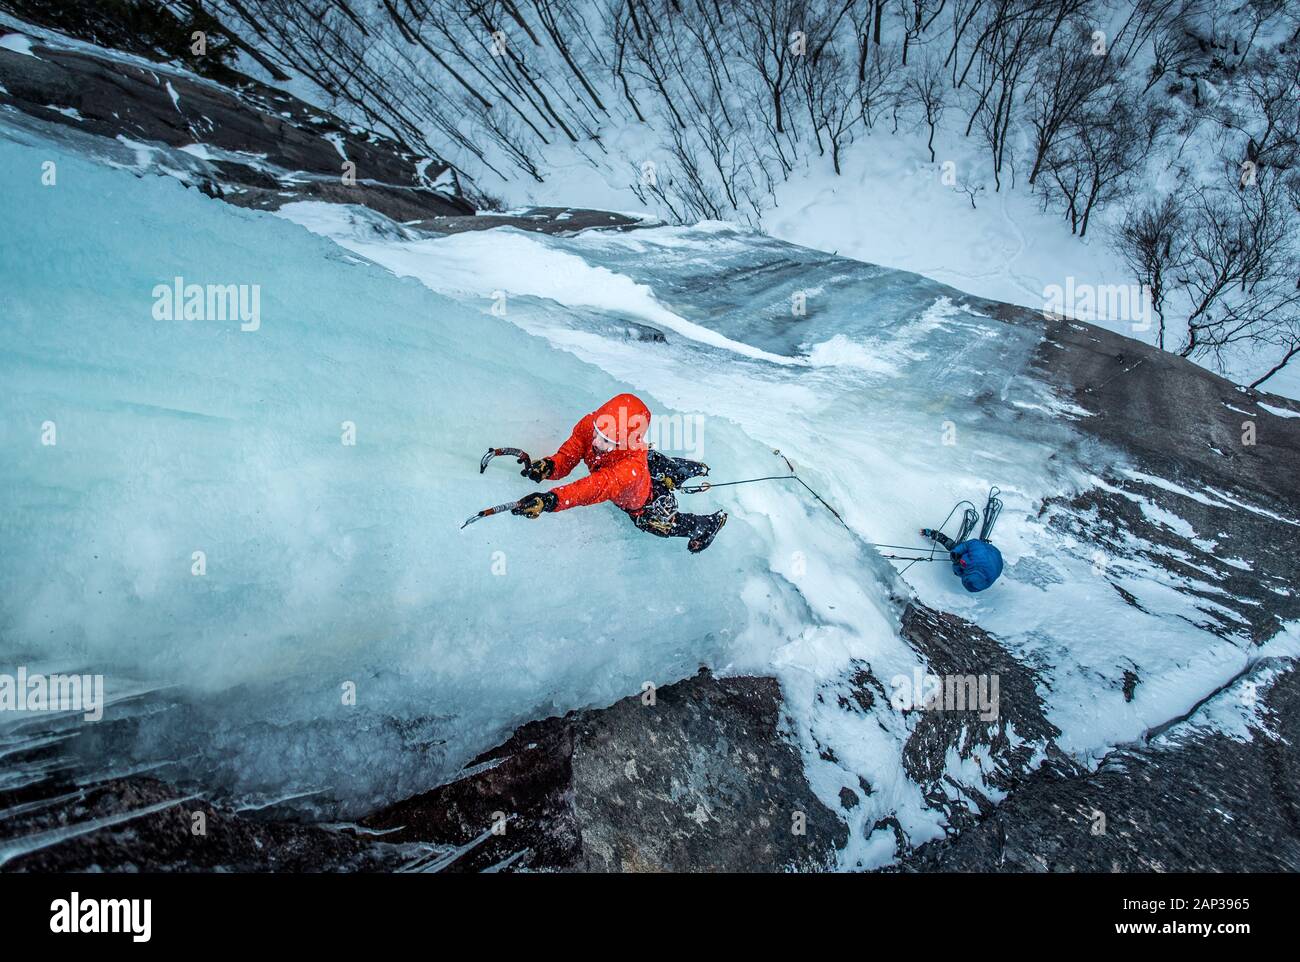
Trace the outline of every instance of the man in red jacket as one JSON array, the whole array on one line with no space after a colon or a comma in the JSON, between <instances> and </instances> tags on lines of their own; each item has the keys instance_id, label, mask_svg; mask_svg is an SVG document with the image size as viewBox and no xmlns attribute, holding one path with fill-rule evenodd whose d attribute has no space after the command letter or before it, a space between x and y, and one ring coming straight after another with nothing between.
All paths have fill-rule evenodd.
<instances>
[{"instance_id":1,"label":"man in red jacket","mask_svg":"<svg viewBox=\"0 0 1300 962\"><path fill-rule=\"evenodd\" d=\"M554 455L534 462L520 474L536 482L565 478L580 461L586 463L590 475L544 493L527 495L511 513L537 519L541 513L610 501L626 512L638 528L661 537L688 537L688 550L695 554L707 548L728 517L721 511L708 516L679 513L674 490L689 478L708 474L707 466L699 462L669 457L649 449L644 439L651 418L647 406L633 394L620 394L581 419Z\"/></svg>"}]
</instances>

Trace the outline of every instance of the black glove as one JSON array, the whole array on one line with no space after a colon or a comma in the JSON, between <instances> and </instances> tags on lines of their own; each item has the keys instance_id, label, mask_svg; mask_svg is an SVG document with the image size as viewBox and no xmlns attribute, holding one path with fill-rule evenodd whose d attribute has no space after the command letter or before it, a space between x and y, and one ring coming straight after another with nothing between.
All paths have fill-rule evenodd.
<instances>
[{"instance_id":1,"label":"black glove","mask_svg":"<svg viewBox=\"0 0 1300 962\"><path fill-rule=\"evenodd\" d=\"M541 513L554 511L559 499L553 492L548 491L543 493L535 493L525 496L510 513L533 519L539 517Z\"/></svg>"},{"instance_id":2,"label":"black glove","mask_svg":"<svg viewBox=\"0 0 1300 962\"><path fill-rule=\"evenodd\" d=\"M540 483L552 476L555 466L551 458L544 458L533 462L521 471L521 476L528 478L535 483ZM521 464L525 463L525 458L521 457L517 459Z\"/></svg>"}]
</instances>

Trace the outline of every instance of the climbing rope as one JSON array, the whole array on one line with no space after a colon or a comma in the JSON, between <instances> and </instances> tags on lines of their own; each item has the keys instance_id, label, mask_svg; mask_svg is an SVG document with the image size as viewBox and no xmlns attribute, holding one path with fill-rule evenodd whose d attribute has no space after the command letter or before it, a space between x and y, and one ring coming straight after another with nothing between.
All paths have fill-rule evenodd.
<instances>
[{"instance_id":1,"label":"climbing rope","mask_svg":"<svg viewBox=\"0 0 1300 962\"><path fill-rule=\"evenodd\" d=\"M700 493L718 487L752 483L760 481L773 480L790 480L793 476L785 475L783 476L772 476L728 482L703 482L698 485L681 486L677 489L687 493Z\"/></svg>"},{"instance_id":2,"label":"climbing rope","mask_svg":"<svg viewBox=\"0 0 1300 962\"><path fill-rule=\"evenodd\" d=\"M836 510L798 475L792 463L777 448L772 452L783 459L790 470L790 475L767 476L728 482L706 482L696 485L681 486L678 490L690 494L705 492L713 488L775 480L796 480L817 499L850 532L856 534ZM979 518L979 513L970 501L964 499L955 505L941 524L935 530L941 532L959 509L966 505L967 513L963 518L962 541ZM946 555L936 558L937 542L932 542L926 555L900 555L881 553L883 558L910 562L898 572L903 575L914 563L944 560ZM995 487L990 491L989 506L995 508L990 522L987 511L982 535L990 531L1001 510L1001 501L995 497L999 490ZM874 547L913 552L927 552L925 547L907 546L867 542Z\"/></svg>"},{"instance_id":3,"label":"climbing rope","mask_svg":"<svg viewBox=\"0 0 1300 962\"><path fill-rule=\"evenodd\" d=\"M796 480L851 533L856 534L839 513L817 492L798 475L794 466L778 448L772 452L784 461L791 473L726 482L705 482L695 485L680 486L674 489L687 494L702 493L714 488L776 480ZM866 542L877 549L884 548L898 551L927 553L901 555L881 552L882 558L909 562L898 573L903 575L915 563L943 560L934 556L939 544L932 541L930 548ZM965 540L979 519L979 513L970 501L962 500L956 504L935 531L940 533L960 508L966 508L957 542ZM989 491L980 538L987 538L1001 513L1003 502L996 496L1001 493L996 486ZM676 512L675 500L669 495L665 495L648 506L652 522L665 526ZM517 448L489 448L480 463L480 473L484 472L492 458L503 455L513 455L528 470L531 460L527 453ZM515 509L521 502L512 502L485 509L466 521L461 528L483 518Z\"/></svg>"},{"instance_id":4,"label":"climbing rope","mask_svg":"<svg viewBox=\"0 0 1300 962\"><path fill-rule=\"evenodd\" d=\"M924 556L903 558L895 556L894 560L906 560L910 562L899 571L900 576L906 572L914 564L921 561L928 561L943 560L933 557L938 546L938 542L932 542L928 554ZM962 500L955 505L941 524L933 531L942 532L946 525L963 505L967 505L967 511L972 513L975 509L973 504L967 500ZM912 548L904 549L899 550L926 550ZM963 531L967 526L964 519ZM901 547L899 546L886 546L890 547ZM947 555L946 550L943 557Z\"/></svg>"},{"instance_id":5,"label":"climbing rope","mask_svg":"<svg viewBox=\"0 0 1300 962\"><path fill-rule=\"evenodd\" d=\"M686 493L700 493L718 487L752 483L770 480L796 480L817 499L849 532L854 531L844 520L840 514L801 478L797 474L793 465L787 457L783 455L779 449L774 449L773 453L785 462L790 471L789 475L763 477L730 482L722 482L718 483L704 482L698 485L686 486L679 489Z\"/></svg>"}]
</instances>

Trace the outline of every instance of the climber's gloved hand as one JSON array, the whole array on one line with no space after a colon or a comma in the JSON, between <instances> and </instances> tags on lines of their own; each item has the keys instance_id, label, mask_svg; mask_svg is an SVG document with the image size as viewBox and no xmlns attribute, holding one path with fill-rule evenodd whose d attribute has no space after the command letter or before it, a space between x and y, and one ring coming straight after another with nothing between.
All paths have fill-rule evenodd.
<instances>
[{"instance_id":1,"label":"climber's gloved hand","mask_svg":"<svg viewBox=\"0 0 1300 962\"><path fill-rule=\"evenodd\" d=\"M543 458L525 466L520 475L527 478L536 483L540 483L552 476L555 466L553 460L549 458ZM526 464L526 459L520 456L517 460L522 464Z\"/></svg>"},{"instance_id":2,"label":"climber's gloved hand","mask_svg":"<svg viewBox=\"0 0 1300 962\"><path fill-rule=\"evenodd\" d=\"M513 508L511 513L533 519L539 517L541 513L554 511L559 499L553 492L547 492L530 494L521 499L517 507Z\"/></svg>"},{"instance_id":3,"label":"climber's gloved hand","mask_svg":"<svg viewBox=\"0 0 1300 962\"><path fill-rule=\"evenodd\" d=\"M930 540L934 540L935 533L932 529L924 528L920 530L920 535L924 538Z\"/></svg>"}]
</instances>

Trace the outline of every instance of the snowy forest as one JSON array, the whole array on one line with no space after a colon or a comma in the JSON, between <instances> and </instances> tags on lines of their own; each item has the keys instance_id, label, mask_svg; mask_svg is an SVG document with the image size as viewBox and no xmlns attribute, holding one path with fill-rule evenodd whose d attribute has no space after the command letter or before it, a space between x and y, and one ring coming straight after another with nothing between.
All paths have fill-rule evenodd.
<instances>
[{"instance_id":1,"label":"snowy forest","mask_svg":"<svg viewBox=\"0 0 1300 962\"><path fill-rule=\"evenodd\" d=\"M1300 352L1300 8L1279 0L894 0L380 0L219 0L187 7L211 12L237 32L267 70L298 72L362 119L417 149L440 154L472 174L544 181L555 144L623 166L630 189L673 224L716 218L762 227L776 188L812 156L827 157L838 174L842 152L858 141L884 151L901 127L924 130L934 162L934 132L946 122L980 145L983 166L946 175L975 204L998 190L1028 190L1081 237L1100 231L1149 294L1160 347L1210 362L1245 342L1265 346L1274 363L1261 366L1251 386L1263 384ZM609 129L637 124L652 130L635 155L618 156Z\"/></svg>"}]
</instances>

